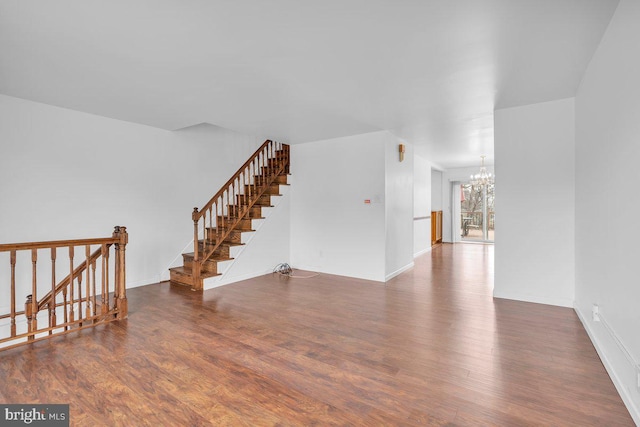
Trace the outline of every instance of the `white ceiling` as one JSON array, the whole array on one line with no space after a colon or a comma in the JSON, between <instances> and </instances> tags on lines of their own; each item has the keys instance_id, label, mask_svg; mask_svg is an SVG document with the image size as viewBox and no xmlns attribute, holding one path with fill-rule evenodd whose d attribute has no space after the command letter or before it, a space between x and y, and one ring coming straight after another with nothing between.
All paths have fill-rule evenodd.
<instances>
[{"instance_id":1,"label":"white ceiling","mask_svg":"<svg viewBox=\"0 0 640 427\"><path fill-rule=\"evenodd\" d=\"M481 153L493 157L493 110L574 96L582 75L609 22L618 0L190 0L0 0L0 93L54 105L171 130L206 123L285 142L296 143L387 129L417 147L418 152L445 168L478 164Z\"/></svg>"}]
</instances>

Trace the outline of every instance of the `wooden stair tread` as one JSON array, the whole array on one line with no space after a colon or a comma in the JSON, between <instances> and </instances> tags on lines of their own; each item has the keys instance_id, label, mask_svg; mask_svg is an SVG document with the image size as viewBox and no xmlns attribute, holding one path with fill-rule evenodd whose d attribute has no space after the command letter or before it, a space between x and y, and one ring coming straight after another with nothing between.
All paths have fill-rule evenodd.
<instances>
[{"instance_id":1,"label":"wooden stair tread","mask_svg":"<svg viewBox=\"0 0 640 427\"><path fill-rule=\"evenodd\" d=\"M174 267L169 269L171 273L172 272L176 273L176 274L185 276L192 277L192 274L191 269L188 269L183 266L178 266L180 267ZM220 273L214 273L203 271L201 271L201 277L203 278L214 277L222 274Z\"/></svg>"},{"instance_id":2,"label":"wooden stair tread","mask_svg":"<svg viewBox=\"0 0 640 427\"><path fill-rule=\"evenodd\" d=\"M249 230L234 229L231 231L244 232L255 232L256 230L251 229ZM208 229L212 230L216 230L216 227L211 228L207 227ZM225 240L222 242L226 243L230 243ZM204 240L200 239L199 242L201 242ZM221 228L224 230L227 230L223 228Z\"/></svg>"},{"instance_id":3,"label":"wooden stair tread","mask_svg":"<svg viewBox=\"0 0 640 427\"><path fill-rule=\"evenodd\" d=\"M255 219L264 219L266 218L261 216L259 217L246 217L246 215L242 216L241 217L232 215L228 217L228 216L225 215L224 218L237 219L237 218L248 219L254 220ZM264 207L266 206L262 206L260 207Z\"/></svg>"},{"instance_id":4,"label":"wooden stair tread","mask_svg":"<svg viewBox=\"0 0 640 427\"><path fill-rule=\"evenodd\" d=\"M270 194L266 192L259 196L258 196L256 200L259 201L261 198L266 199L271 196L275 196L277 194ZM241 194L236 196L237 197L243 200L250 200L248 195ZM240 205L245 206L246 206L246 203L239 203ZM251 197L253 198L257 196L253 195ZM263 202L266 202L266 200L263 200Z\"/></svg>"},{"instance_id":5,"label":"wooden stair tread","mask_svg":"<svg viewBox=\"0 0 640 427\"><path fill-rule=\"evenodd\" d=\"M220 246L230 246L228 247L237 246L241 246L246 244L244 243L242 243L227 241L226 240L222 242ZM203 239L199 239L198 242L204 244L205 241ZM207 241L206 244L207 245L209 246L212 245L211 241ZM190 253L186 253L186 255L192 254L195 252L188 252Z\"/></svg>"},{"instance_id":6,"label":"wooden stair tread","mask_svg":"<svg viewBox=\"0 0 640 427\"><path fill-rule=\"evenodd\" d=\"M207 259L207 261L212 261L221 262L233 260L235 258L229 257L220 258L222 257L216 257L215 255ZM181 255L193 258L194 256L194 252L187 252L189 253L184 253Z\"/></svg>"}]
</instances>

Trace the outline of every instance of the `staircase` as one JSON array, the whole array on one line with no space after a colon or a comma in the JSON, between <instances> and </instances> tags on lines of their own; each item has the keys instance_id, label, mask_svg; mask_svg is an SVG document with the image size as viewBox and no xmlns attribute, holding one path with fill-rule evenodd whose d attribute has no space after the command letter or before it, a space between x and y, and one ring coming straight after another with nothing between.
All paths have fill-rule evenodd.
<instances>
[{"instance_id":1,"label":"staircase","mask_svg":"<svg viewBox=\"0 0 640 427\"><path fill-rule=\"evenodd\" d=\"M219 263L231 260L231 247L242 245L242 233L253 232L252 223L253 219L262 219L262 208L271 206L271 198L280 195L280 185L287 185L287 178L289 171L290 158L288 145L267 140L262 145L231 178L201 209L195 208L192 214L194 229L193 252L183 253L183 266L170 268L170 282L178 285L189 286L192 290L201 291L204 286L204 279L221 274Z\"/></svg>"}]
</instances>

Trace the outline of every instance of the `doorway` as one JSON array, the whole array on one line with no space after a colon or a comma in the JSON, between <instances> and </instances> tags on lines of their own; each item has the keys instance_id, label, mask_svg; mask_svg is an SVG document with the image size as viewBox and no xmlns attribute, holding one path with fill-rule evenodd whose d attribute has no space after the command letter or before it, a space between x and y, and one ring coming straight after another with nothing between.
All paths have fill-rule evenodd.
<instances>
[{"instance_id":1,"label":"doorway","mask_svg":"<svg viewBox=\"0 0 640 427\"><path fill-rule=\"evenodd\" d=\"M462 182L460 185L460 209L459 232L462 241L494 242L495 228L495 184L479 185L474 185L469 182Z\"/></svg>"}]
</instances>

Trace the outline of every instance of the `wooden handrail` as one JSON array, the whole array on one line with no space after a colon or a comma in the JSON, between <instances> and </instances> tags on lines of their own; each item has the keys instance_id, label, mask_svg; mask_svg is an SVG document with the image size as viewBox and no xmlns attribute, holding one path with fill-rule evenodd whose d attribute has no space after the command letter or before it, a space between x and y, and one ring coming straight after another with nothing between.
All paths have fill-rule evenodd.
<instances>
[{"instance_id":1,"label":"wooden handrail","mask_svg":"<svg viewBox=\"0 0 640 427\"><path fill-rule=\"evenodd\" d=\"M120 239L111 237L111 238L82 239L68 240L48 241L36 242L18 243L0 244L0 252L4 252L16 250L39 249L43 249L57 247L80 246L90 244L88 245L103 244L112 244L117 243Z\"/></svg>"},{"instance_id":2,"label":"wooden handrail","mask_svg":"<svg viewBox=\"0 0 640 427\"><path fill-rule=\"evenodd\" d=\"M0 319L10 319L10 331L7 336L0 336L0 350L35 341L47 336L70 332L70 328L79 329L95 324L127 317L126 279L125 268L125 253L128 237L126 227L116 226L112 237L102 238L64 240L40 242L0 244L0 252L10 252L10 312L6 314L0 313ZM42 269L37 268L39 256L41 262L51 262L51 284L41 284ZM57 257L66 255L68 259L68 276L56 283L56 272L65 266L60 267ZM26 298L23 311L16 309L16 292L24 289L30 281L30 293ZM16 269L17 265L24 262L26 255L30 255L31 267ZM40 312L47 312L48 326L38 326L45 316ZM113 261L110 262L110 248L114 248ZM48 290L47 294L38 300L38 294ZM97 250L91 252L91 246L98 246ZM79 252L76 258L76 248L82 248ZM73 259L79 259L80 263L76 265ZM25 257L16 255L23 253Z\"/></svg>"},{"instance_id":3,"label":"wooden handrail","mask_svg":"<svg viewBox=\"0 0 640 427\"><path fill-rule=\"evenodd\" d=\"M204 214L213 204L226 190L245 170L255 159L272 141L267 139L235 173L220 189L200 210L201 211L194 210L193 220L199 220Z\"/></svg>"}]
</instances>

